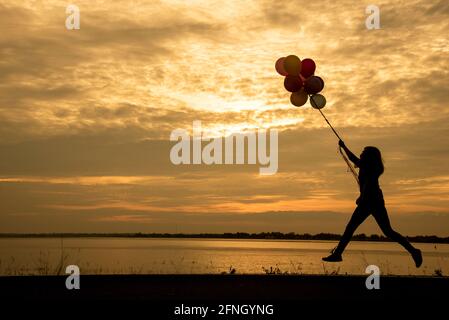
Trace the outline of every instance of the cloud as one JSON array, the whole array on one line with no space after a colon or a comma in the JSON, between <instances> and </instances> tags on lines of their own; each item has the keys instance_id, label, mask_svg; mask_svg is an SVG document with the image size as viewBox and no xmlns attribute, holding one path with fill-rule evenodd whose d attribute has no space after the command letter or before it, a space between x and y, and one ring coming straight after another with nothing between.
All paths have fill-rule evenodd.
<instances>
[{"instance_id":1,"label":"cloud","mask_svg":"<svg viewBox=\"0 0 449 320\"><path fill-rule=\"evenodd\" d=\"M164 137L160 132L172 128L173 124L186 125L186 117L200 117L212 127L228 127L269 126L283 129L297 126L309 113L289 107L288 95L282 88L282 80L273 73L273 63L279 55L295 52L314 57L318 63L318 72L325 80L329 111L337 125L378 126L417 122L434 117L444 117L446 113L441 107L447 97L446 89L449 80L444 53L448 46L447 38L441 36L445 23L426 19L426 10L433 6L421 1L401 5L389 3L380 3L383 30L370 32L364 29L365 8L350 1L338 3L327 1L308 5L307 9L321 13L316 16L301 14L305 4L287 0L281 5L272 1L243 3L231 3L219 13L213 10L214 3L188 5L178 2L156 4L138 3L139 11L120 2L101 7L78 3L82 10L82 29L76 32L66 31L63 24L64 8L52 3L44 10L39 6L2 6L3 14L18 18L4 20L4 27L11 31L2 41L4 63L0 65L5 82L0 88L1 96L2 127L9 140L21 140L33 137L97 131L109 128L145 131L148 137ZM323 126L321 120L312 117L303 124L313 127ZM409 18L423 30L417 34L407 27ZM439 2L431 14L444 14L444 5ZM20 22L25 26L20 29L11 27ZM398 31L394 21L403 27ZM341 39L338 43L329 39Z\"/></svg>"},{"instance_id":2,"label":"cloud","mask_svg":"<svg viewBox=\"0 0 449 320\"><path fill-rule=\"evenodd\" d=\"M429 2L418 0L402 3L380 1L381 30L365 30L365 4L351 0L306 2L302 1L200 1L188 2L171 0L160 2L137 1L132 5L124 1L96 4L85 0L77 3L81 10L81 30L65 30L65 5L54 1L43 3L0 3L0 28L4 31L0 40L0 180L1 214L6 230L15 228L13 217L20 217L24 231L40 217L54 228L64 230L63 217L71 217L75 228L88 230L114 228L119 222L134 230L137 222L159 223L153 215L158 212L168 216L160 218L160 231L192 214L199 214L196 228L187 221L190 230L217 226L222 222L234 227L243 220L218 220L208 225L206 213L229 213L232 217L248 215L247 227L251 230L250 221L263 228L254 215L269 211L310 212L351 211L358 191L337 152L335 138L319 114L309 107L293 108L273 65L278 57L292 53L316 59L318 73L326 82L324 93L328 102L324 112L353 149L360 150L366 145L378 145L383 152L387 169L381 181L393 217L429 211L428 227L434 214L444 213L447 207L446 182L436 179L447 176L449 115L447 109L449 77L447 56L449 41L446 35L448 6L446 1ZM193 120L201 120L204 129L215 135L271 128L279 129L279 173L271 178L258 177L258 166L174 166L169 162L170 132L178 127L191 130ZM288 228L288 220L281 220L278 228Z\"/></svg>"}]
</instances>

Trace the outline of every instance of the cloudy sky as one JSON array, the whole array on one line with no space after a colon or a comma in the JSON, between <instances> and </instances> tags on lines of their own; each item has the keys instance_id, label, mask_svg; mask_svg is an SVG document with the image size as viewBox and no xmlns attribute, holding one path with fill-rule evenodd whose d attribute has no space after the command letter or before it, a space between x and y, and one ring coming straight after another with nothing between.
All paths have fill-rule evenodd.
<instances>
[{"instance_id":1,"label":"cloudy sky","mask_svg":"<svg viewBox=\"0 0 449 320\"><path fill-rule=\"evenodd\" d=\"M350 147L358 154L367 145L376 145L382 150L386 168L381 183L393 225L399 231L409 235L426 234L449 235L449 40L449 3L444 0L379 1L381 30L367 30L365 9L372 1L215 0L121 1L73 1L81 10L81 30L67 30L65 26L67 1L0 1L0 232L198 232L275 231L304 233L342 232L353 209L358 189L337 150L337 141L317 111L309 107L294 108L273 65L277 59L290 54L313 58L317 64L316 74L324 79L327 105L324 111ZM190 131L194 120L200 120L205 130L215 137L235 133L276 128L279 132L279 170L274 176L260 176L258 165L173 165L170 161L170 133L179 127ZM372 218L357 232L380 233Z\"/></svg>"}]
</instances>

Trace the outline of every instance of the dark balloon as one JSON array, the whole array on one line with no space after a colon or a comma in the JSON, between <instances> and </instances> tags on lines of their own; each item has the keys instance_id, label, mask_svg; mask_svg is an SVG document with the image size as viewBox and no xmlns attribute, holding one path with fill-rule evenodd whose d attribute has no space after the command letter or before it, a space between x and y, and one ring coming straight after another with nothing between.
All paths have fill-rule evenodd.
<instances>
[{"instance_id":1,"label":"dark balloon","mask_svg":"<svg viewBox=\"0 0 449 320\"><path fill-rule=\"evenodd\" d=\"M296 92L298 91L303 87L303 83L300 77L299 76L295 76L289 75L285 77L284 82L284 86L287 91L292 92Z\"/></svg>"},{"instance_id":2,"label":"dark balloon","mask_svg":"<svg viewBox=\"0 0 449 320\"><path fill-rule=\"evenodd\" d=\"M312 59L308 58L305 59L301 61L301 76L302 74L304 78L308 78L314 74L316 67L315 63Z\"/></svg>"},{"instance_id":3,"label":"dark balloon","mask_svg":"<svg viewBox=\"0 0 449 320\"><path fill-rule=\"evenodd\" d=\"M324 88L324 80L320 77L318 77L321 82L321 90L320 90L321 92Z\"/></svg>"},{"instance_id":4,"label":"dark balloon","mask_svg":"<svg viewBox=\"0 0 449 320\"><path fill-rule=\"evenodd\" d=\"M319 109L323 108L326 104L326 100L324 96L320 94L315 94L310 97L310 102L313 108L318 109Z\"/></svg>"},{"instance_id":5,"label":"dark balloon","mask_svg":"<svg viewBox=\"0 0 449 320\"><path fill-rule=\"evenodd\" d=\"M322 90L323 90L324 86L324 81L319 77L315 76L311 76L305 81L304 86L305 91L309 94L316 94Z\"/></svg>"},{"instance_id":6,"label":"dark balloon","mask_svg":"<svg viewBox=\"0 0 449 320\"><path fill-rule=\"evenodd\" d=\"M281 57L276 61L275 68L278 73L283 76L287 76L288 74L286 70L284 69L284 65L285 57Z\"/></svg>"}]
</instances>

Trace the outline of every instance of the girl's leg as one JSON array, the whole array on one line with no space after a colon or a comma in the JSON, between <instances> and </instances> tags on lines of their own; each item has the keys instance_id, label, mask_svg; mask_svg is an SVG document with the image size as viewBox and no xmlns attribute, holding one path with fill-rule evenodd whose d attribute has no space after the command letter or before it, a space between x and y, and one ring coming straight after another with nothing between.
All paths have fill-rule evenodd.
<instances>
[{"instance_id":1,"label":"girl's leg","mask_svg":"<svg viewBox=\"0 0 449 320\"><path fill-rule=\"evenodd\" d=\"M343 235L339 242L338 246L336 248L332 253L336 255L341 255L350 241L353 234L359 225L369 216L369 212L367 207L361 206L359 204L356 208L350 220L347 225Z\"/></svg>"},{"instance_id":2,"label":"girl's leg","mask_svg":"<svg viewBox=\"0 0 449 320\"><path fill-rule=\"evenodd\" d=\"M409 253L414 254L416 250L405 237L400 234L392 229L388 215L387 211L384 205L380 205L375 208L373 215L382 231L386 236L402 245Z\"/></svg>"},{"instance_id":3,"label":"girl's leg","mask_svg":"<svg viewBox=\"0 0 449 320\"><path fill-rule=\"evenodd\" d=\"M407 239L397 232L392 229L388 216L387 211L384 204L378 206L375 210L374 216L381 229L386 236L397 242L403 246L411 255L414 261L417 268L421 266L423 260L422 258L422 254L420 250L413 247Z\"/></svg>"}]
</instances>

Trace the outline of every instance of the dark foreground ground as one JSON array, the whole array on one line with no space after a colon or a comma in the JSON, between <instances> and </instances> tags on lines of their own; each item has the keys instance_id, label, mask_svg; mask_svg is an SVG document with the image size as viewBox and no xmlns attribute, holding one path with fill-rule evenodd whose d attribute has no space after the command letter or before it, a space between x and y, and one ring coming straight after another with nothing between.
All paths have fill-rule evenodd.
<instances>
[{"instance_id":1,"label":"dark foreground ground","mask_svg":"<svg viewBox=\"0 0 449 320\"><path fill-rule=\"evenodd\" d=\"M28 302L37 302L41 305L80 305L84 303L99 305L106 302L116 306L132 303L144 306L149 313L147 319L153 319L150 314L158 314L157 319L228 319L230 314L226 309L226 305L258 305L263 306L274 305L274 315L258 315L257 319L291 319L287 314L299 314L306 307L311 307L322 312L327 311L335 306L349 307L354 306L365 306L370 313L378 306L390 305L401 306L408 309L426 305L446 308L449 301L449 277L410 277L380 276L380 289L367 290L365 283L366 276L338 276L306 275L302 276L282 275L124 275L98 276L80 275L80 290L67 290L65 284L66 276L34 276L0 277L0 301L6 304L20 301L23 306ZM186 315L186 309L195 306L208 306L209 310L207 316L195 315ZM176 315L176 307L184 310L184 316ZM250 319L249 315L239 314L240 319ZM220 310L227 313L221 315ZM232 311L233 317L237 315Z\"/></svg>"}]
</instances>

